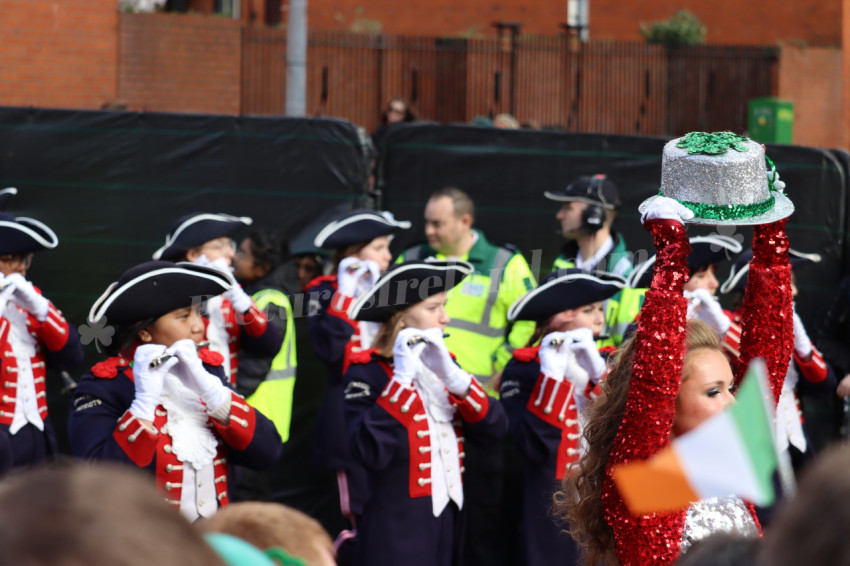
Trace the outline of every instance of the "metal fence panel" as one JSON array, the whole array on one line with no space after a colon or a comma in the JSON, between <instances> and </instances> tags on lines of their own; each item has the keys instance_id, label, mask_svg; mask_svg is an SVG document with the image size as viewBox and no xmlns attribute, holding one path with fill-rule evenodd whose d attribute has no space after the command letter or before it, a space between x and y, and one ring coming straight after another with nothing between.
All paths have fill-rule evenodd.
<instances>
[{"instance_id":1,"label":"metal fence panel","mask_svg":"<svg viewBox=\"0 0 850 566\"><path fill-rule=\"evenodd\" d=\"M577 43L565 36L503 37L478 39L310 32L308 52L308 111L311 115L342 117L373 131L388 100L397 96L407 99L420 119L445 123L467 122L478 116L491 117L507 111L527 125L581 132L672 136L695 130L745 130L748 99L775 94L778 50L767 47L696 46L672 48L642 43L609 42ZM242 77L242 113L247 114L282 114L285 94L285 31L278 29L246 28L243 34Z\"/></svg>"}]
</instances>

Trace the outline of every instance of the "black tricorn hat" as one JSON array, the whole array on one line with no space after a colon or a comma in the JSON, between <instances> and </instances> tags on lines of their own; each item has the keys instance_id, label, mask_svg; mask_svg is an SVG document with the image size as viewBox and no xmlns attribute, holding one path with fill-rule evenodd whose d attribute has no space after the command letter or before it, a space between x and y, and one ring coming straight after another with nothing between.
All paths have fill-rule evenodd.
<instances>
[{"instance_id":1,"label":"black tricorn hat","mask_svg":"<svg viewBox=\"0 0 850 566\"><path fill-rule=\"evenodd\" d=\"M616 185L603 174L599 174L591 176L582 176L574 180L561 191L545 191L544 196L549 199L562 202L577 201L600 205L606 209L613 210L619 208L621 203Z\"/></svg>"},{"instance_id":2,"label":"black tricorn hat","mask_svg":"<svg viewBox=\"0 0 850 566\"><path fill-rule=\"evenodd\" d=\"M351 305L348 315L351 319L378 322L384 322L397 313L434 295L451 289L474 270L472 265L463 261L427 261L409 261L394 265L382 275L373 287Z\"/></svg>"},{"instance_id":3,"label":"black tricorn hat","mask_svg":"<svg viewBox=\"0 0 850 566\"><path fill-rule=\"evenodd\" d=\"M730 258L742 251L742 245L734 237L718 234L704 236L697 236L690 239L691 251L688 257L688 266L691 274L697 273L702 269ZM628 287L633 288L646 288L650 287L653 275L656 256L654 255L634 268L628 279Z\"/></svg>"},{"instance_id":4,"label":"black tricorn hat","mask_svg":"<svg viewBox=\"0 0 850 566\"><path fill-rule=\"evenodd\" d=\"M335 249L364 242L369 242L378 237L392 234L402 229L409 229L412 224L408 221L401 221L395 220L392 214L386 211L381 212L364 209L359 209L347 213L343 216L332 221L323 228L314 239L314 244L316 248Z\"/></svg>"},{"instance_id":5,"label":"black tricorn hat","mask_svg":"<svg viewBox=\"0 0 850 566\"><path fill-rule=\"evenodd\" d=\"M720 292L725 294L744 291L746 286L749 268L750 263L753 257L753 250L750 248L741 254L731 268L730 273L728 277L719 288ZM792 269L804 265L812 263L819 263L822 259L822 255L815 253L803 253L789 248L789 259Z\"/></svg>"},{"instance_id":6,"label":"black tricorn hat","mask_svg":"<svg viewBox=\"0 0 850 566\"><path fill-rule=\"evenodd\" d=\"M226 275L214 268L201 266L187 262L174 263L166 261L151 261L131 267L115 282L111 284L92 306L88 318L90 324L102 319L108 324L120 326L129 325L152 318L157 318L171 311L193 305L206 298L219 295L231 288L232 284Z\"/></svg>"},{"instance_id":7,"label":"black tricorn hat","mask_svg":"<svg viewBox=\"0 0 850 566\"><path fill-rule=\"evenodd\" d=\"M209 241L222 237L229 236L238 230L252 223L252 219L248 217L239 217L218 213L194 213L182 217L171 227L167 235L165 244L153 254L153 260L161 260L174 261L181 258L186 252Z\"/></svg>"},{"instance_id":8,"label":"black tricorn hat","mask_svg":"<svg viewBox=\"0 0 850 566\"><path fill-rule=\"evenodd\" d=\"M11 204L18 192L17 188L13 187L8 187L0 190L0 211L4 211L8 210Z\"/></svg>"},{"instance_id":9,"label":"black tricorn hat","mask_svg":"<svg viewBox=\"0 0 850 566\"><path fill-rule=\"evenodd\" d=\"M588 273L576 268L567 268L548 274L537 288L528 292L512 304L508 311L507 317L509 321L520 320L543 321L556 314L566 310L580 307L610 298L626 285L625 279L612 273L602 272Z\"/></svg>"},{"instance_id":10,"label":"black tricorn hat","mask_svg":"<svg viewBox=\"0 0 850 566\"><path fill-rule=\"evenodd\" d=\"M58 244L58 237L48 226L34 219L25 217L17 217L4 212L0 212L0 255L13 254L26 254L47 249L54 249Z\"/></svg>"}]
</instances>

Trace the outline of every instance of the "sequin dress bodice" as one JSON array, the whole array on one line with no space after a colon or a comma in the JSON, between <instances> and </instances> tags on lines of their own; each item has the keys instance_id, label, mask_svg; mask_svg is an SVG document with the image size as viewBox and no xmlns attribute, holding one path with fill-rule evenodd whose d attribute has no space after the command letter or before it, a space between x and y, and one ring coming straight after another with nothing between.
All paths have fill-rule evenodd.
<instances>
[{"instance_id":1,"label":"sequin dress bodice","mask_svg":"<svg viewBox=\"0 0 850 566\"><path fill-rule=\"evenodd\" d=\"M706 499L692 504L688 509L685 522L684 534L682 538L680 552L685 553L693 543L717 532L733 532L744 536L759 537L759 528L753 517L749 508L742 500L736 497Z\"/></svg>"}]
</instances>

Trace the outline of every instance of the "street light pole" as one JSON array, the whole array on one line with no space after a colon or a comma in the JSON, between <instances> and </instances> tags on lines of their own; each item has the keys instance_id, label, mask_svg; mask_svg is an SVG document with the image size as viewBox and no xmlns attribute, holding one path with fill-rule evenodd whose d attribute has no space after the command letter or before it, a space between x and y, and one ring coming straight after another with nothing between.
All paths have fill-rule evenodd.
<instances>
[{"instance_id":1,"label":"street light pole","mask_svg":"<svg viewBox=\"0 0 850 566\"><path fill-rule=\"evenodd\" d=\"M307 52L307 8L308 0L289 0L287 34L287 62L285 115L299 117L307 115L306 104L307 87L306 74Z\"/></svg>"}]
</instances>

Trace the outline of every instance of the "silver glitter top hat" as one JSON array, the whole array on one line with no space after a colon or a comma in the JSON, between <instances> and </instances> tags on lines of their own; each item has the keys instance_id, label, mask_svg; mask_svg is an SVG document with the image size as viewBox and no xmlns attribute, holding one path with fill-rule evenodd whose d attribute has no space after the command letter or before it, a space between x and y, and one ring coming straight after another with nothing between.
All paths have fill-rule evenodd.
<instances>
[{"instance_id":1,"label":"silver glitter top hat","mask_svg":"<svg viewBox=\"0 0 850 566\"><path fill-rule=\"evenodd\" d=\"M650 197L638 207L642 214L651 202L660 196L674 198L696 214L688 223L717 225L750 225L767 223L788 217L794 210L793 204L781 191L782 184L773 182L777 177L771 162L771 172L767 171L765 154L761 145L745 137L726 132L711 133L693 132L683 137L675 139L666 144L663 151L661 188L658 196Z\"/></svg>"}]
</instances>

